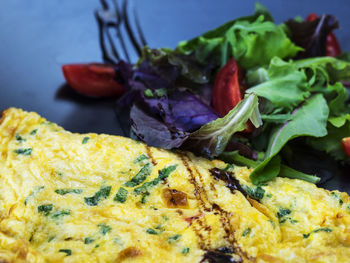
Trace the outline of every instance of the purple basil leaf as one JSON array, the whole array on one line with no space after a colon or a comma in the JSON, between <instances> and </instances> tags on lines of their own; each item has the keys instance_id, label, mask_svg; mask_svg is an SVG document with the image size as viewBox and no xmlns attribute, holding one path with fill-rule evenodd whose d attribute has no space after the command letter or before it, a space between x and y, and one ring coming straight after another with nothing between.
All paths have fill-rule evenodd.
<instances>
[{"instance_id":1,"label":"purple basil leaf","mask_svg":"<svg viewBox=\"0 0 350 263\"><path fill-rule=\"evenodd\" d=\"M130 114L131 124L131 128L134 134L141 140L145 142L150 146L161 147L167 149L177 148L181 146L184 140L187 140L188 134L181 131L175 130L167 126L161 121L156 118L151 116L141 104L137 104L132 106Z\"/></svg>"},{"instance_id":2,"label":"purple basil leaf","mask_svg":"<svg viewBox=\"0 0 350 263\"><path fill-rule=\"evenodd\" d=\"M144 101L148 106L153 114L159 116L168 126L175 127L179 130L190 132L194 131L198 129L205 124L212 121L217 119L219 117L215 111L210 107L204 103L195 96L188 91L181 91L177 89L176 91L169 92L168 96L163 96L159 98L147 98L143 93Z\"/></svg>"},{"instance_id":3,"label":"purple basil leaf","mask_svg":"<svg viewBox=\"0 0 350 263\"><path fill-rule=\"evenodd\" d=\"M305 58L321 56L326 56L326 43L328 34L338 27L338 21L334 16L330 15L322 15L321 17L316 19L317 20L299 22L292 19L285 22L290 31L291 35L291 40L297 45L305 49L304 51L299 53L298 56L300 58Z\"/></svg>"}]
</instances>

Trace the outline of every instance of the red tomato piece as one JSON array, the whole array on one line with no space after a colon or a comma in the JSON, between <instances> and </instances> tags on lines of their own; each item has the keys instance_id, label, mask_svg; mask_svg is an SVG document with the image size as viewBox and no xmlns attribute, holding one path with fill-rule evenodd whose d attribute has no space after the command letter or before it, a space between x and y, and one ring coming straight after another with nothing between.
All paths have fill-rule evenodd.
<instances>
[{"instance_id":1,"label":"red tomato piece","mask_svg":"<svg viewBox=\"0 0 350 263\"><path fill-rule=\"evenodd\" d=\"M329 56L335 57L341 54L341 49L338 41L334 33L330 33L327 37L326 50L326 55ZM318 18L318 16L314 13L310 13L306 19L306 21L312 21Z\"/></svg>"},{"instance_id":2,"label":"red tomato piece","mask_svg":"<svg viewBox=\"0 0 350 263\"><path fill-rule=\"evenodd\" d=\"M115 70L113 66L100 63L93 63L89 64L68 64L62 66L62 70L65 78L70 87L82 94L87 96L98 97L103 97L116 96L120 95L125 92L124 86L115 80Z\"/></svg>"},{"instance_id":3,"label":"red tomato piece","mask_svg":"<svg viewBox=\"0 0 350 263\"><path fill-rule=\"evenodd\" d=\"M343 148L346 154L346 155L350 157L350 137L345 137L347 138L343 138L341 141Z\"/></svg>"},{"instance_id":4,"label":"red tomato piece","mask_svg":"<svg viewBox=\"0 0 350 263\"><path fill-rule=\"evenodd\" d=\"M228 61L224 67L220 69L217 75L214 83L213 94L213 107L217 112L220 116L224 116L232 109L242 100L243 94L241 90L240 80L241 72L236 62L233 58ZM248 121L246 125L246 129L242 132L247 133L252 132L254 128L252 124Z\"/></svg>"},{"instance_id":5,"label":"red tomato piece","mask_svg":"<svg viewBox=\"0 0 350 263\"><path fill-rule=\"evenodd\" d=\"M226 64L223 68L221 68L216 77L213 90L213 108L220 114L218 115L224 116L242 100L242 94L240 89L239 78L239 69L236 62L232 57Z\"/></svg>"}]
</instances>

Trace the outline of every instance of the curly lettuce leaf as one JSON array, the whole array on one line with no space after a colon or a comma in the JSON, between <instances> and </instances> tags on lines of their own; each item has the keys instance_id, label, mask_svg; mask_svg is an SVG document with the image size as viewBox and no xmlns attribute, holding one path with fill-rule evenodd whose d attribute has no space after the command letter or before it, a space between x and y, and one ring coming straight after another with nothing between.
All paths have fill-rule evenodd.
<instances>
[{"instance_id":1,"label":"curly lettuce leaf","mask_svg":"<svg viewBox=\"0 0 350 263\"><path fill-rule=\"evenodd\" d=\"M264 9L259 6L253 16L245 17L231 21L192 40L180 42L176 50L185 54L193 54L202 63L207 63L214 60L216 66L221 67L233 56L240 66L246 69L253 67L265 65L269 64L271 59L276 56L282 58L294 57L302 48L295 46L287 36L284 29L285 25L277 26L271 20L271 15Z\"/></svg>"},{"instance_id":2,"label":"curly lettuce leaf","mask_svg":"<svg viewBox=\"0 0 350 263\"><path fill-rule=\"evenodd\" d=\"M299 71L297 66L296 66L291 62L286 62L277 57L276 57L271 60L271 62L267 71L266 81L263 82L247 90L247 94L252 92L271 101L275 107L281 107L290 110L306 99L310 94L310 93L307 89L308 84L306 75L303 71ZM248 77L256 78L256 76L251 73ZM256 80L248 80L249 83L256 82Z\"/></svg>"},{"instance_id":3,"label":"curly lettuce leaf","mask_svg":"<svg viewBox=\"0 0 350 263\"><path fill-rule=\"evenodd\" d=\"M223 118L219 118L203 126L198 130L192 133L186 141L184 148L192 151L200 155L205 156L210 159L219 155L225 150L227 144L234 133L245 130L247 121L250 120L257 127L262 124L258 108L258 97L254 94L250 94L240 102Z\"/></svg>"},{"instance_id":4,"label":"curly lettuce leaf","mask_svg":"<svg viewBox=\"0 0 350 263\"><path fill-rule=\"evenodd\" d=\"M309 138L307 142L314 148L318 150L323 151L327 153L332 156L336 160L341 161L348 160L349 162L349 157L345 153L343 149L341 144L341 140L345 137L350 137L350 119L349 115L345 115L341 123L335 122L336 126L330 123L329 122L327 127L328 133L327 135L321 138Z\"/></svg>"},{"instance_id":5,"label":"curly lettuce leaf","mask_svg":"<svg viewBox=\"0 0 350 263\"><path fill-rule=\"evenodd\" d=\"M327 135L327 121L329 113L329 109L326 101L320 93L312 96L301 106L295 109L292 113L292 119L282 124L275 127L271 132L267 150L265 156L265 160L254 170L250 176L251 181L255 184L259 184L273 179L280 173L280 159L277 155L284 146L291 140L298 137L303 136L322 137Z\"/></svg>"}]
</instances>

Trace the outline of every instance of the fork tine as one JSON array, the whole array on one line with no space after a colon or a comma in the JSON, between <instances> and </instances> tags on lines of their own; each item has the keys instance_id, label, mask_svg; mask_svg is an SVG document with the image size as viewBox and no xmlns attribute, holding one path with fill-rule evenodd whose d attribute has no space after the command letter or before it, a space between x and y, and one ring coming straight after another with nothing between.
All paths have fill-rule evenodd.
<instances>
[{"instance_id":1,"label":"fork tine","mask_svg":"<svg viewBox=\"0 0 350 263\"><path fill-rule=\"evenodd\" d=\"M127 0L124 0L123 5L123 13L124 22L126 30L131 42L133 45L139 57L140 55L141 57L141 49L140 45L137 41L131 28L128 15L127 12Z\"/></svg>"},{"instance_id":2,"label":"fork tine","mask_svg":"<svg viewBox=\"0 0 350 263\"><path fill-rule=\"evenodd\" d=\"M116 62L109 53L108 50L105 40L105 36L106 28L105 24L102 18L99 14L97 10L95 13L95 16L97 20L99 28L99 39L100 47L102 51L102 55L103 59L105 62L115 64ZM121 59L120 58L118 53L116 51L116 54L114 54L117 60Z\"/></svg>"},{"instance_id":3,"label":"fork tine","mask_svg":"<svg viewBox=\"0 0 350 263\"><path fill-rule=\"evenodd\" d=\"M147 44L147 43L144 36L143 32L140 25L136 10L136 8L134 8L134 14L135 22L138 34L139 34L139 37L143 46L146 46Z\"/></svg>"},{"instance_id":4,"label":"fork tine","mask_svg":"<svg viewBox=\"0 0 350 263\"><path fill-rule=\"evenodd\" d=\"M119 40L125 56L127 61L130 63L130 59L126 46L123 36L120 29L120 25L122 21L122 15L120 11L119 7L115 0L113 0L114 5L115 9L115 12L119 23L117 24L115 28L117 33L117 37Z\"/></svg>"}]
</instances>

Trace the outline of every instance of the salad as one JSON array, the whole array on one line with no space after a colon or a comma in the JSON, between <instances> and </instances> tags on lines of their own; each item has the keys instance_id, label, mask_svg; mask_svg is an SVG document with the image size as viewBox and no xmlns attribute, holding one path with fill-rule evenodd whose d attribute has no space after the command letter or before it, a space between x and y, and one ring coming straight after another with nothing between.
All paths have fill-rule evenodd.
<instances>
[{"instance_id":1,"label":"salad","mask_svg":"<svg viewBox=\"0 0 350 263\"><path fill-rule=\"evenodd\" d=\"M63 65L63 73L69 85L82 94L95 97L118 96L116 113L120 116L126 116L129 136L145 142L149 145L169 149L187 150L210 159L219 158L233 165L245 165L254 169L250 176L253 184L260 185L278 176L300 179L315 183L329 179L320 168L320 160L324 160L327 167L336 167L346 164L350 159L350 108L348 104L350 83L350 53L342 53L336 37L332 31L338 27L338 22L334 16L312 14L305 19L299 18L290 19L279 25L275 24L271 15L262 5L258 4L253 15L236 19L192 39L180 42L175 49L165 48L153 49L145 45L139 51L139 60L134 64L117 58L113 60L104 53L105 63ZM99 14L99 24L108 24L110 17Z\"/></svg>"}]
</instances>

